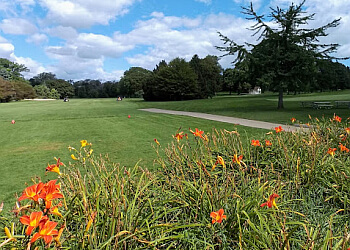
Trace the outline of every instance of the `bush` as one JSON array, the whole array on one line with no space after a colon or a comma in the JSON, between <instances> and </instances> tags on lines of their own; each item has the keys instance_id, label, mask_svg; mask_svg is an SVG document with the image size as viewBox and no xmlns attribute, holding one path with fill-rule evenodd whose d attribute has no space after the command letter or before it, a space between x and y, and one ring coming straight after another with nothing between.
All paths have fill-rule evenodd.
<instances>
[{"instance_id":1,"label":"bush","mask_svg":"<svg viewBox=\"0 0 350 250\"><path fill-rule=\"evenodd\" d=\"M34 98L36 95L34 90L32 86L27 83L27 82L19 80L11 80L9 81L4 79L0 77L0 102L8 102L14 100L19 100L27 98Z\"/></svg>"},{"instance_id":2,"label":"bush","mask_svg":"<svg viewBox=\"0 0 350 250\"><path fill-rule=\"evenodd\" d=\"M47 171L57 172L59 184L50 189L65 196L63 200L59 195L48 206L47 195L41 197L38 201L19 205L15 214L25 216L34 211L41 211L56 227L52 232L52 241L36 240L31 247L55 244L55 249L166 249L174 248L181 249L345 249L350 246L348 234L349 208L348 204L350 171L349 167L349 122L335 116L332 120L310 118L309 129L298 132L286 132L280 127L260 138L251 138L247 142L235 131L214 131L210 134L196 129L189 138L184 132L177 132L171 145L163 146L155 139L154 147L157 154L155 161L159 170L152 173L136 165L131 169L109 161L108 157L94 156L91 144L83 140L79 149L69 147L73 161L67 168L57 159L56 163L48 166ZM7 234L2 245L24 249L33 238L32 234L24 235L25 226L20 223L16 217L7 218L3 217L0 221ZM44 227L43 222L33 229L33 235ZM53 213L55 205L60 210L61 218Z\"/></svg>"}]
</instances>

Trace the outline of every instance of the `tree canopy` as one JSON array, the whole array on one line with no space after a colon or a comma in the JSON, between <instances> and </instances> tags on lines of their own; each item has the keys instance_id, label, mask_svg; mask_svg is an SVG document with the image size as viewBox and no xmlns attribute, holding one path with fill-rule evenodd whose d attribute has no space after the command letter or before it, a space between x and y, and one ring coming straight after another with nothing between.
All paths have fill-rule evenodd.
<instances>
[{"instance_id":1,"label":"tree canopy","mask_svg":"<svg viewBox=\"0 0 350 250\"><path fill-rule=\"evenodd\" d=\"M259 84L265 85L264 87L279 93L278 108L283 108L283 95L284 91L295 91L315 81L314 77L318 72L317 61L324 59L346 59L344 58L337 58L332 55L340 45L335 43L327 44L319 43L319 38L327 36L326 30L339 26L340 19L336 19L331 22L317 28L309 28L305 27L315 14L306 14L303 10L304 0L298 5L291 4L287 10L282 9L278 7L275 9L271 8L271 12L269 16L271 22L266 22L264 15L260 15L256 13L251 2L250 7L244 7L242 12L249 17L246 18L257 22L252 26L253 36L258 35L258 39L259 43L255 45L249 44L240 45L220 33L219 34L222 40L226 46L217 46L219 50L225 52L224 56L229 55L236 55L234 62L239 68L247 71L248 79L253 86Z\"/></svg>"},{"instance_id":2,"label":"tree canopy","mask_svg":"<svg viewBox=\"0 0 350 250\"><path fill-rule=\"evenodd\" d=\"M206 98L214 96L216 92L220 90L222 82L222 74L221 76L222 68L218 62L219 58L215 56L209 55L202 59L197 56L199 55L194 55L189 63L184 58L176 58L169 62L169 65L163 60L159 63L148 78L143 86L144 95L143 96L145 100L161 101L198 99L202 98Z\"/></svg>"},{"instance_id":3,"label":"tree canopy","mask_svg":"<svg viewBox=\"0 0 350 250\"><path fill-rule=\"evenodd\" d=\"M25 65L16 63L4 58L0 58L0 77L1 77L6 80L19 80L23 79L22 72L28 72L29 70Z\"/></svg>"}]
</instances>

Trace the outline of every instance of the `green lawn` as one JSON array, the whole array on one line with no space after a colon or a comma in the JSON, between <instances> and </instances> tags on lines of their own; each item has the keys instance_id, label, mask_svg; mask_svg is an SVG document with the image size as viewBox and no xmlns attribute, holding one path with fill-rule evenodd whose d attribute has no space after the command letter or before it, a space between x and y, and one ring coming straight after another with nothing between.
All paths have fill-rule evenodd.
<instances>
[{"instance_id":1,"label":"green lawn","mask_svg":"<svg viewBox=\"0 0 350 250\"><path fill-rule=\"evenodd\" d=\"M140 165L152 168L156 154L153 148L155 137L164 146L173 140L171 136L180 128L187 134L189 126L193 129L197 127L205 131L210 131L214 128L233 130L236 126L243 135L255 133L260 130L241 127L229 124L188 117L159 114L155 114L138 110L146 105L137 99L124 100L118 103L113 99L71 99L71 102L55 101L25 101L0 104L0 194L0 201L13 201L14 192L20 192L31 177L36 175L41 176L44 180L57 177L53 172L44 177L45 169L48 163L52 164L56 161L52 157L60 157L62 161L67 164L71 159L67 146L80 147L80 140L85 139L93 143L94 154L108 154L111 160L127 166L132 166L140 160ZM16 120L16 124L11 124L12 119Z\"/></svg>"},{"instance_id":2,"label":"green lawn","mask_svg":"<svg viewBox=\"0 0 350 250\"><path fill-rule=\"evenodd\" d=\"M157 138L164 147L173 140L171 135L176 133L179 128L188 133L188 128L199 128L205 131L210 131L214 128L232 130L236 128L243 135L256 136L267 131L189 117L144 112L137 109L150 107L177 110L194 111L232 116L283 123L288 123L291 116L307 123L308 115L320 117L324 115L331 117L334 113L345 118L350 116L350 110L346 108L341 109L319 110L301 108L299 101L318 101L350 100L350 91L338 91L338 92L285 96L285 110L281 111L276 110L278 96L270 94L251 96L223 95L212 99L176 102L145 102L140 99L125 99L121 102L117 102L113 99L73 99L69 102L57 101L25 101L0 104L0 201L12 201L14 192L18 192L22 189L32 176L38 175L45 179L57 177L52 172L44 177L44 170L48 163L54 163L53 157L60 157L63 162L67 164L71 159L67 146L79 147L79 141L85 139L92 142L95 154L108 154L111 160L127 166L132 166L140 160L140 165L153 169L153 160L155 156L153 139ZM16 120L16 124L11 124L12 119Z\"/></svg>"},{"instance_id":3,"label":"green lawn","mask_svg":"<svg viewBox=\"0 0 350 250\"><path fill-rule=\"evenodd\" d=\"M316 93L297 95L284 95L284 110L277 110L278 95L274 94L251 95L239 96L235 94L229 95L219 96L215 98L206 100L185 101L179 102L152 102L148 103L141 101L145 107L154 107L166 109L192 111L216 114L234 117L238 117L272 122L276 122L284 124L289 122L290 118L294 117L303 122L307 122L309 114L315 117L321 117L324 115L331 118L335 113L342 117L346 117L350 116L350 109L346 108L335 109L335 108L327 110L323 109L317 110L310 108L302 108L300 104L301 101L332 101L330 102L345 100L350 102L350 90L343 91Z\"/></svg>"}]
</instances>

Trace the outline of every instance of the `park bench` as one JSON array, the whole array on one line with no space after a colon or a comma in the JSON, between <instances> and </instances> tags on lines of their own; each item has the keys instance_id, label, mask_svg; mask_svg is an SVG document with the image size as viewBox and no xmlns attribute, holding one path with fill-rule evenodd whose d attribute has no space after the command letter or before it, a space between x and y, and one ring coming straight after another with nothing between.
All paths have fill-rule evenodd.
<instances>
[{"instance_id":1,"label":"park bench","mask_svg":"<svg viewBox=\"0 0 350 250\"><path fill-rule=\"evenodd\" d=\"M329 109L333 108L333 104L332 106L330 102L313 102L314 107L313 105L313 107L316 109L320 109L324 108L325 109Z\"/></svg>"},{"instance_id":2,"label":"park bench","mask_svg":"<svg viewBox=\"0 0 350 250\"><path fill-rule=\"evenodd\" d=\"M346 107L350 108L350 101L335 101L336 106L337 108L342 106L346 106Z\"/></svg>"}]
</instances>

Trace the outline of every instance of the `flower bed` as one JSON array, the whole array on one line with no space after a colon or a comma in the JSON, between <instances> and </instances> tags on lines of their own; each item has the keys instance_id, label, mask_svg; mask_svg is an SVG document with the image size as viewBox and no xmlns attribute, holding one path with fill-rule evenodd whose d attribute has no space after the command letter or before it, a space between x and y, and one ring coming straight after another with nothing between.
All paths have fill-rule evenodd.
<instances>
[{"instance_id":1,"label":"flower bed","mask_svg":"<svg viewBox=\"0 0 350 250\"><path fill-rule=\"evenodd\" d=\"M248 144L243 143L237 131L217 130L207 133L197 128L193 131L177 131L173 136L174 140L171 145L164 145L155 138L153 145L157 154L155 162L159 170L151 172L138 166L128 168L112 162L106 157L93 155L92 143L82 140L79 149L70 147L72 163L65 165L58 159L46 168L50 175L58 175L55 179L45 183L38 180L24 190L18 201L13 218L1 217L3 241L0 246L18 249L41 249L45 247L56 249L213 249L346 249L350 246L348 230L349 212L348 198L350 193L349 122L335 115L331 120L310 118L308 131L285 132L281 126L259 138L251 138Z\"/></svg>"}]
</instances>

